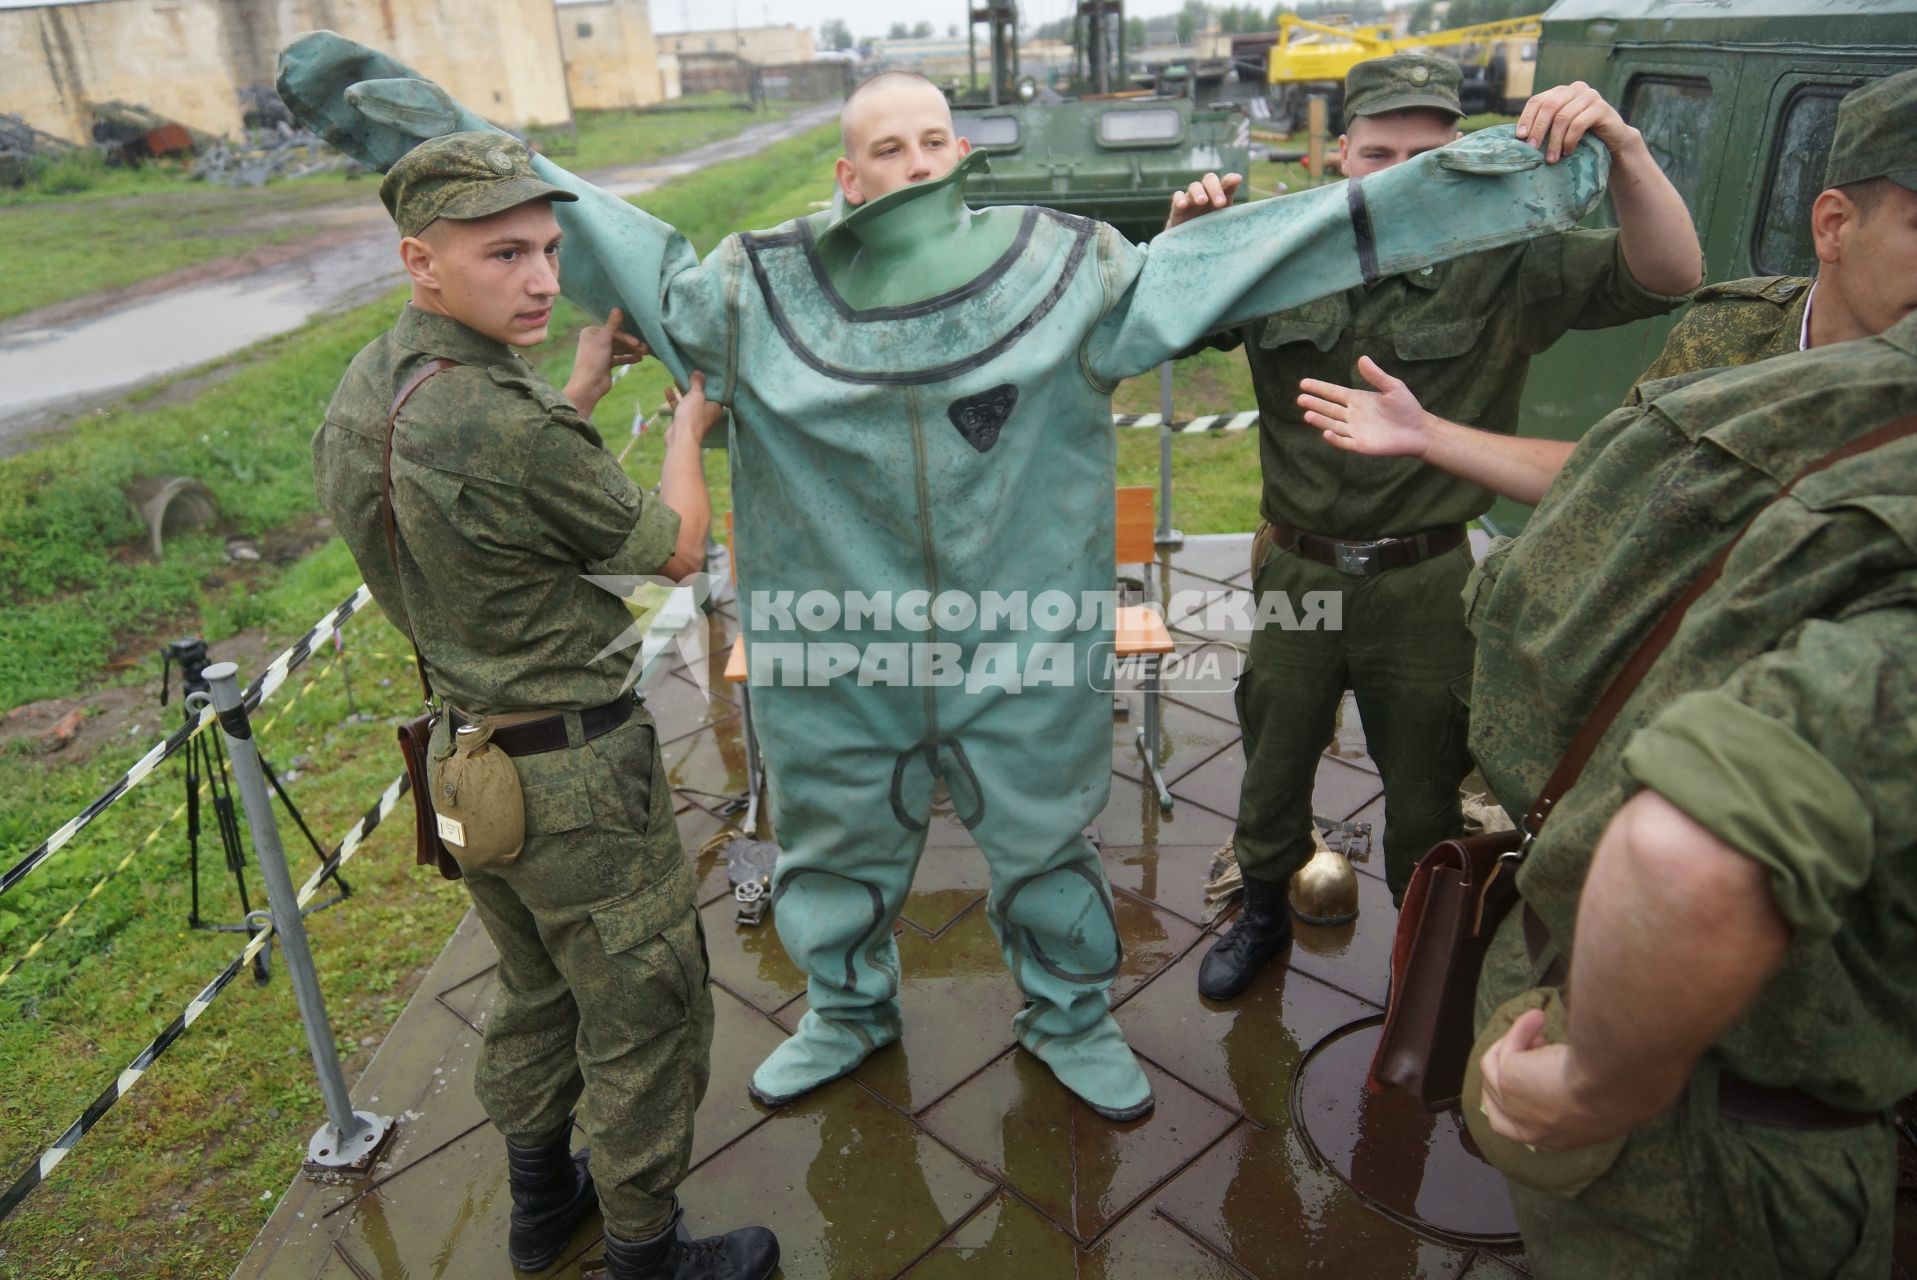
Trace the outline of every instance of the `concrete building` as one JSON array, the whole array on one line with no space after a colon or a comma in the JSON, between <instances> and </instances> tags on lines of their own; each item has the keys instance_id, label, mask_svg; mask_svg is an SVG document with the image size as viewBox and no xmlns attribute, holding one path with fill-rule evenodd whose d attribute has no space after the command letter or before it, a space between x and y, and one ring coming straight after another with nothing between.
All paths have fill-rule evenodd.
<instances>
[{"instance_id":1,"label":"concrete building","mask_svg":"<svg viewBox=\"0 0 1917 1280\"><path fill-rule=\"evenodd\" d=\"M272 82L277 53L294 35L324 27L385 50L447 87L455 96L504 127L565 124L571 115L554 0L349 0L69 0L0 10L0 111L17 114L44 131L76 141L90 140L92 120L87 104L117 100L134 103L208 133L234 134L242 127L238 88ZM644 14L644 0L627 0Z\"/></svg>"},{"instance_id":2,"label":"concrete building","mask_svg":"<svg viewBox=\"0 0 1917 1280\"><path fill-rule=\"evenodd\" d=\"M574 110L632 109L679 97L679 65L676 56L661 57L659 43L653 32L647 0L563 0L558 6L559 35Z\"/></svg>"},{"instance_id":3,"label":"concrete building","mask_svg":"<svg viewBox=\"0 0 1917 1280\"><path fill-rule=\"evenodd\" d=\"M705 55L731 55L754 65L781 65L811 61L817 56L811 29L785 24L772 26L709 29L660 34L658 38L659 52L687 58Z\"/></svg>"}]
</instances>

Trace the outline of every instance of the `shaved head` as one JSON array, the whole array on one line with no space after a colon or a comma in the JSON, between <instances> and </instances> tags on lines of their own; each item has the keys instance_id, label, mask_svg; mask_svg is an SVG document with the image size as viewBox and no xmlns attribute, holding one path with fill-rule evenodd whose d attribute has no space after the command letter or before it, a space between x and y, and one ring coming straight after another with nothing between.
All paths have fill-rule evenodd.
<instances>
[{"instance_id":1,"label":"shaved head","mask_svg":"<svg viewBox=\"0 0 1917 1280\"><path fill-rule=\"evenodd\" d=\"M942 104L949 124L951 111L943 93L928 78L915 72L900 70L886 70L873 75L855 88L844 104L840 116L842 147L849 156L854 150L853 134L856 122L873 113L883 113L887 105L898 96L909 102L915 96L932 95Z\"/></svg>"},{"instance_id":2,"label":"shaved head","mask_svg":"<svg viewBox=\"0 0 1917 1280\"><path fill-rule=\"evenodd\" d=\"M909 71L885 71L865 81L850 95L840 115L844 155L836 164L836 179L847 202L855 206L903 187L945 176L970 150L969 141L956 135L949 103L942 92L925 77Z\"/></svg>"}]
</instances>

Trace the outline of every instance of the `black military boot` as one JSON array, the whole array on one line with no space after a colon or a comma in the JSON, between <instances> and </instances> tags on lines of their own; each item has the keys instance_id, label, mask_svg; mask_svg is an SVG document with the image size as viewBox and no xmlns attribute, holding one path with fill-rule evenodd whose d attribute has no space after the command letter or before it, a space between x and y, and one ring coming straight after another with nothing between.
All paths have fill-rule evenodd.
<instances>
[{"instance_id":1,"label":"black military boot","mask_svg":"<svg viewBox=\"0 0 1917 1280\"><path fill-rule=\"evenodd\" d=\"M1288 946L1292 939L1292 927L1284 883L1268 883L1246 875L1243 879L1244 902L1237 919L1206 955L1199 970L1198 985L1201 996L1220 1001L1233 999L1248 988L1265 964Z\"/></svg>"},{"instance_id":2,"label":"black military boot","mask_svg":"<svg viewBox=\"0 0 1917 1280\"><path fill-rule=\"evenodd\" d=\"M564 1250L578 1223L598 1208L596 1189L587 1167L588 1151L582 1148L575 1156L570 1150L571 1122L554 1139L538 1146L520 1147L508 1141L509 1185L513 1203L510 1217L509 1258L518 1270L537 1273L552 1265Z\"/></svg>"},{"instance_id":3,"label":"black military boot","mask_svg":"<svg viewBox=\"0 0 1917 1280\"><path fill-rule=\"evenodd\" d=\"M761 1226L746 1227L717 1236L688 1241L679 1227L683 1211L677 1207L665 1230L648 1240L633 1242L622 1241L609 1230L605 1233L605 1259L607 1280L764 1280L778 1267L779 1249L774 1233Z\"/></svg>"}]
</instances>

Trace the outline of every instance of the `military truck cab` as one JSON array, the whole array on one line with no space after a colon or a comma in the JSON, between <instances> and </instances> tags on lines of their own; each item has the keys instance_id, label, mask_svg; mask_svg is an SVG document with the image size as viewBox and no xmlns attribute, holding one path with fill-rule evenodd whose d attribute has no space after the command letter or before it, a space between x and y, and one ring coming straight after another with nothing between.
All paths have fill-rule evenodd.
<instances>
[{"instance_id":1,"label":"military truck cab","mask_svg":"<svg viewBox=\"0 0 1917 1280\"><path fill-rule=\"evenodd\" d=\"M1917 66L1917 0L1559 0L1545 15L1535 71L1538 89L1581 80L1598 88L1644 136L1655 158L1691 208L1705 253L1705 279L1714 282L1753 276L1815 274L1807 217L1822 182L1839 100L1868 80ZM1572 440L1618 405L1660 349L1677 315L1615 328L1571 333L1532 363L1523 403L1522 430L1529 434ZM1506 532L1522 524L1529 508L1501 501L1490 520ZM1592 225L1616 225L1607 205L1592 217Z\"/></svg>"}]
</instances>

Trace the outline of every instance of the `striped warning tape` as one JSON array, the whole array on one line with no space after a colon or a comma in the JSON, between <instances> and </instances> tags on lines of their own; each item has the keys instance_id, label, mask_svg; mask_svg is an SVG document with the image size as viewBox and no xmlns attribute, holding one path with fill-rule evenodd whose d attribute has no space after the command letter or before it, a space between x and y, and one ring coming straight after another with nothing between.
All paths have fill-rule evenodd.
<instances>
[{"instance_id":1,"label":"striped warning tape","mask_svg":"<svg viewBox=\"0 0 1917 1280\"><path fill-rule=\"evenodd\" d=\"M160 1056L175 1043L270 940L270 925L254 936L227 967L195 995L178 1017L150 1042L47 1150L25 1168L0 1199L0 1220L4 1220L69 1154L79 1141L141 1078ZM375 806L362 816L337 847L297 892L297 906L304 908L317 893L321 882L352 858L368 835L391 813L407 789L407 777L402 773L385 789Z\"/></svg>"},{"instance_id":2,"label":"striped warning tape","mask_svg":"<svg viewBox=\"0 0 1917 1280\"><path fill-rule=\"evenodd\" d=\"M1198 434L1212 432L1236 432L1246 430L1259 421L1258 411L1245 411L1229 414L1203 415L1183 422L1173 419L1173 430L1181 434ZM1112 415L1113 426L1124 428L1157 428L1163 424L1163 416L1157 412L1139 415Z\"/></svg>"},{"instance_id":3,"label":"striped warning tape","mask_svg":"<svg viewBox=\"0 0 1917 1280\"><path fill-rule=\"evenodd\" d=\"M10 965L0 973L0 986L5 985L23 965L41 951L49 941L68 925L87 904L99 896L106 886L158 839L168 827L185 813L188 802L182 801L118 862L96 880L89 890L62 915ZM305 682L298 691L261 726L258 732L266 735L302 697L329 674L339 661L336 657ZM199 788L202 798L210 793L210 782L203 782Z\"/></svg>"},{"instance_id":4,"label":"striped warning tape","mask_svg":"<svg viewBox=\"0 0 1917 1280\"><path fill-rule=\"evenodd\" d=\"M209 705L195 722L186 724L152 748L84 810L67 821L17 864L0 876L0 897L7 893L134 786L139 784L216 718ZM328 612L305 635L273 659L264 671L242 692L243 704L249 712L283 686L290 673L308 658L316 646L331 638L341 625L372 600L370 590L362 583L349 598Z\"/></svg>"}]
</instances>

